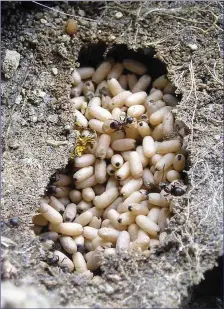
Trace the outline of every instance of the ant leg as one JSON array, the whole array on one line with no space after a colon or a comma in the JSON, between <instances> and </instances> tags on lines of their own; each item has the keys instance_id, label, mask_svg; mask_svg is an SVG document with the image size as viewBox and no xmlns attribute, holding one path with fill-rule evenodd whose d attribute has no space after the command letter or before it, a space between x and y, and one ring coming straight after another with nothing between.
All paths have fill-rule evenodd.
<instances>
[{"instance_id":1,"label":"ant leg","mask_svg":"<svg viewBox=\"0 0 224 309\"><path fill-rule=\"evenodd\" d=\"M163 197L167 197L170 193L167 193L162 195L165 196Z\"/></svg>"},{"instance_id":2,"label":"ant leg","mask_svg":"<svg viewBox=\"0 0 224 309\"><path fill-rule=\"evenodd\" d=\"M126 120L126 116L127 118L126 113L124 117L122 117L122 115L119 116L120 122L125 122Z\"/></svg>"},{"instance_id":3,"label":"ant leg","mask_svg":"<svg viewBox=\"0 0 224 309\"><path fill-rule=\"evenodd\" d=\"M121 129L125 135L126 138L126 132L124 127L121 128L123 129Z\"/></svg>"},{"instance_id":4,"label":"ant leg","mask_svg":"<svg viewBox=\"0 0 224 309\"><path fill-rule=\"evenodd\" d=\"M169 200L168 195L169 197L170 193L165 193L167 194L163 194L163 196L168 202Z\"/></svg>"},{"instance_id":5,"label":"ant leg","mask_svg":"<svg viewBox=\"0 0 224 309\"><path fill-rule=\"evenodd\" d=\"M63 263L63 262L67 257L63 258L64 259L60 262Z\"/></svg>"},{"instance_id":6,"label":"ant leg","mask_svg":"<svg viewBox=\"0 0 224 309\"><path fill-rule=\"evenodd\" d=\"M55 255L53 256L57 258L57 262L56 262L57 264L59 260L59 256L57 255Z\"/></svg>"}]
</instances>

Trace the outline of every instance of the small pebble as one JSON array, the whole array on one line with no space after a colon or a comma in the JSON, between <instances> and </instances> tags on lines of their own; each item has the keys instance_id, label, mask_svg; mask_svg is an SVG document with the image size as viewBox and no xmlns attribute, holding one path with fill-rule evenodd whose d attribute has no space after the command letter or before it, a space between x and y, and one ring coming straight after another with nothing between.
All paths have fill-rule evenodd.
<instances>
[{"instance_id":1,"label":"small pebble","mask_svg":"<svg viewBox=\"0 0 224 309\"><path fill-rule=\"evenodd\" d=\"M46 92L39 90L37 92L38 97L44 98L46 94Z\"/></svg>"},{"instance_id":2,"label":"small pebble","mask_svg":"<svg viewBox=\"0 0 224 309\"><path fill-rule=\"evenodd\" d=\"M70 125L65 125L64 129L66 133L70 133L72 128L71 127Z\"/></svg>"},{"instance_id":3,"label":"small pebble","mask_svg":"<svg viewBox=\"0 0 224 309\"><path fill-rule=\"evenodd\" d=\"M60 38L61 41L66 43L67 42L68 42L72 39L67 35L62 35Z\"/></svg>"},{"instance_id":4,"label":"small pebble","mask_svg":"<svg viewBox=\"0 0 224 309\"><path fill-rule=\"evenodd\" d=\"M86 15L85 11L80 9L79 8L78 13L79 15L83 17Z\"/></svg>"},{"instance_id":5,"label":"small pebble","mask_svg":"<svg viewBox=\"0 0 224 309\"><path fill-rule=\"evenodd\" d=\"M68 52L66 48L63 43L59 45L58 48L58 52L61 57L65 59L66 57L67 59L68 53Z\"/></svg>"},{"instance_id":6,"label":"small pebble","mask_svg":"<svg viewBox=\"0 0 224 309\"><path fill-rule=\"evenodd\" d=\"M46 24L48 22L44 19L40 19L40 21L42 24Z\"/></svg>"},{"instance_id":7,"label":"small pebble","mask_svg":"<svg viewBox=\"0 0 224 309\"><path fill-rule=\"evenodd\" d=\"M58 121L58 115L49 115L48 117L48 121L52 123L57 123Z\"/></svg>"},{"instance_id":8,"label":"small pebble","mask_svg":"<svg viewBox=\"0 0 224 309\"><path fill-rule=\"evenodd\" d=\"M52 72L55 76L56 75L58 74L58 69L56 68L52 68Z\"/></svg>"},{"instance_id":9,"label":"small pebble","mask_svg":"<svg viewBox=\"0 0 224 309\"><path fill-rule=\"evenodd\" d=\"M104 289L105 293L109 295L113 294L114 292L114 288L107 284L105 284Z\"/></svg>"},{"instance_id":10,"label":"small pebble","mask_svg":"<svg viewBox=\"0 0 224 309\"><path fill-rule=\"evenodd\" d=\"M10 141L8 144L8 145L11 149L15 149L14 150L19 148L19 143L16 141Z\"/></svg>"},{"instance_id":11,"label":"small pebble","mask_svg":"<svg viewBox=\"0 0 224 309\"><path fill-rule=\"evenodd\" d=\"M113 35L110 35L108 38L109 41L113 41L117 38Z\"/></svg>"},{"instance_id":12,"label":"small pebble","mask_svg":"<svg viewBox=\"0 0 224 309\"><path fill-rule=\"evenodd\" d=\"M198 48L196 44L188 44L188 47L193 51L197 50Z\"/></svg>"},{"instance_id":13,"label":"small pebble","mask_svg":"<svg viewBox=\"0 0 224 309\"><path fill-rule=\"evenodd\" d=\"M36 123L38 119L37 116L33 116L32 118L32 122Z\"/></svg>"},{"instance_id":14,"label":"small pebble","mask_svg":"<svg viewBox=\"0 0 224 309\"><path fill-rule=\"evenodd\" d=\"M55 21L54 19L55 23L60 24L62 22L61 18L55 18Z\"/></svg>"},{"instance_id":15,"label":"small pebble","mask_svg":"<svg viewBox=\"0 0 224 309\"><path fill-rule=\"evenodd\" d=\"M213 137L217 140L220 140L220 135L216 135Z\"/></svg>"},{"instance_id":16,"label":"small pebble","mask_svg":"<svg viewBox=\"0 0 224 309\"><path fill-rule=\"evenodd\" d=\"M114 274L115 275L108 275L108 278L115 282L119 282L121 279L122 278L118 275Z\"/></svg>"},{"instance_id":17,"label":"small pebble","mask_svg":"<svg viewBox=\"0 0 224 309\"><path fill-rule=\"evenodd\" d=\"M20 104L20 103L22 100L22 96L20 95L18 95L15 100L15 104Z\"/></svg>"},{"instance_id":18,"label":"small pebble","mask_svg":"<svg viewBox=\"0 0 224 309\"><path fill-rule=\"evenodd\" d=\"M117 19L121 19L123 16L124 15L120 12L117 12L115 15L116 20Z\"/></svg>"},{"instance_id":19,"label":"small pebble","mask_svg":"<svg viewBox=\"0 0 224 309\"><path fill-rule=\"evenodd\" d=\"M4 74L5 78L11 78L16 71L19 65L20 59L20 55L17 51L13 50L10 50L6 49L6 52L2 67L2 70Z\"/></svg>"}]
</instances>

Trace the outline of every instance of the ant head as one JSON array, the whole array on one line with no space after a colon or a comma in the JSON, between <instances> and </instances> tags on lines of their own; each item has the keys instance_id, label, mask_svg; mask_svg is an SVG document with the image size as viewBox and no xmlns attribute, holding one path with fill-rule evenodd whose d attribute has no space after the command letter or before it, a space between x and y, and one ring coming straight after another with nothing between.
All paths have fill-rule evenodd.
<instances>
[{"instance_id":1,"label":"ant head","mask_svg":"<svg viewBox=\"0 0 224 309\"><path fill-rule=\"evenodd\" d=\"M77 252L79 252L83 254L85 253L85 249L84 245L78 244L77 245Z\"/></svg>"},{"instance_id":2,"label":"ant head","mask_svg":"<svg viewBox=\"0 0 224 309\"><path fill-rule=\"evenodd\" d=\"M108 95L108 89L106 87L102 87L99 91L100 95L108 96L106 95Z\"/></svg>"},{"instance_id":3,"label":"ant head","mask_svg":"<svg viewBox=\"0 0 224 309\"><path fill-rule=\"evenodd\" d=\"M119 126L118 122L114 121L110 123L110 128L113 129L119 129Z\"/></svg>"},{"instance_id":4,"label":"ant head","mask_svg":"<svg viewBox=\"0 0 224 309\"><path fill-rule=\"evenodd\" d=\"M55 173L51 176L50 181L52 183L53 183L59 180L59 175L58 177L57 173Z\"/></svg>"},{"instance_id":5,"label":"ant head","mask_svg":"<svg viewBox=\"0 0 224 309\"><path fill-rule=\"evenodd\" d=\"M134 118L132 117L127 117L127 120L126 120L128 124L130 124L134 122Z\"/></svg>"},{"instance_id":6,"label":"ant head","mask_svg":"<svg viewBox=\"0 0 224 309\"><path fill-rule=\"evenodd\" d=\"M182 154L178 154L177 157L178 162L179 161L182 160L183 156Z\"/></svg>"},{"instance_id":7,"label":"ant head","mask_svg":"<svg viewBox=\"0 0 224 309\"><path fill-rule=\"evenodd\" d=\"M87 91L85 95L85 98L89 101L96 95L91 91Z\"/></svg>"},{"instance_id":8,"label":"ant head","mask_svg":"<svg viewBox=\"0 0 224 309\"><path fill-rule=\"evenodd\" d=\"M143 114L141 117L141 118L143 121L147 121L148 118L146 114Z\"/></svg>"},{"instance_id":9,"label":"ant head","mask_svg":"<svg viewBox=\"0 0 224 309\"><path fill-rule=\"evenodd\" d=\"M45 192L46 195L51 195L56 193L56 191L57 187L53 185L49 185L47 188L47 190Z\"/></svg>"},{"instance_id":10,"label":"ant head","mask_svg":"<svg viewBox=\"0 0 224 309\"><path fill-rule=\"evenodd\" d=\"M59 261L59 257L57 256L53 256L53 257L48 259L48 263L50 264L54 264L58 262Z\"/></svg>"},{"instance_id":11,"label":"ant head","mask_svg":"<svg viewBox=\"0 0 224 309\"><path fill-rule=\"evenodd\" d=\"M91 86L91 82L89 81L88 81L84 84L87 86Z\"/></svg>"},{"instance_id":12,"label":"ant head","mask_svg":"<svg viewBox=\"0 0 224 309\"><path fill-rule=\"evenodd\" d=\"M160 182L159 185L160 188L163 189L168 185L164 182Z\"/></svg>"}]
</instances>

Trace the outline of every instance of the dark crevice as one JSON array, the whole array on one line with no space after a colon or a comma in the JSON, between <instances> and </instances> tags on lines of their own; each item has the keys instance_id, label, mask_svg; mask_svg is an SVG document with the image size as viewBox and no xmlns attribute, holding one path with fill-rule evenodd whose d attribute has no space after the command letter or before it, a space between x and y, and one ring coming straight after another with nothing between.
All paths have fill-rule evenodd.
<instances>
[{"instance_id":1,"label":"dark crevice","mask_svg":"<svg viewBox=\"0 0 224 309\"><path fill-rule=\"evenodd\" d=\"M185 308L223 308L223 287L224 289L223 282L223 261L224 263L223 256L218 259L218 267L214 267L213 269L206 272L204 277L206 278L198 285L193 288L191 292L191 300L190 302L186 304Z\"/></svg>"},{"instance_id":2,"label":"dark crevice","mask_svg":"<svg viewBox=\"0 0 224 309\"><path fill-rule=\"evenodd\" d=\"M113 58L116 62L121 62L125 59L130 58L138 61L143 63L147 66L148 70L147 74L151 76L153 80L167 73L166 64L156 58L154 58L155 52L152 48L140 48L135 51L129 49L126 45L122 44L118 44L111 47L107 53L105 58ZM104 55L107 49L107 45L102 43L97 44L92 44L85 46L81 49L80 54L78 60L80 64L80 67L85 66L91 66L96 67L101 62L105 59Z\"/></svg>"},{"instance_id":3,"label":"dark crevice","mask_svg":"<svg viewBox=\"0 0 224 309\"><path fill-rule=\"evenodd\" d=\"M91 66L95 67L101 62L105 59L104 58L103 56L106 50L106 45L102 43L98 43L100 44L92 44L83 46L81 50L79 55L78 62L80 63L80 67L85 66Z\"/></svg>"},{"instance_id":4,"label":"dark crevice","mask_svg":"<svg viewBox=\"0 0 224 309\"><path fill-rule=\"evenodd\" d=\"M153 80L157 78L162 75L166 74L167 72L166 66L163 62L156 58L153 58L155 54L155 53L154 49L150 48L140 48L135 51L133 50L128 49L126 45L122 44L118 45L116 45L110 49L106 57L110 57L114 59L118 62L128 58L136 60L143 63L147 66L148 70L147 74L151 76Z\"/></svg>"}]
</instances>

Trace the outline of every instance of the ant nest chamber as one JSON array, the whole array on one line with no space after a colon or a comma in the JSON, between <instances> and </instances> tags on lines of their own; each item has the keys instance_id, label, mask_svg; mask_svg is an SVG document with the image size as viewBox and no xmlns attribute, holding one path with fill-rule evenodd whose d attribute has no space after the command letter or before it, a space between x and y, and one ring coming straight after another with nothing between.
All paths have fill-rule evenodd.
<instances>
[{"instance_id":1,"label":"ant nest chamber","mask_svg":"<svg viewBox=\"0 0 224 309\"><path fill-rule=\"evenodd\" d=\"M74 117L74 126L76 141L67 166L53 175L46 190L46 194L40 201L39 213L33 217L34 230L48 251L45 261L49 264L59 267L64 271L81 273L89 279L98 274L104 256L136 251L150 259L152 248L161 244L167 236L166 229L172 216L173 197L184 195L187 189L185 182L186 151L183 145L183 138L186 133L182 123L176 121L173 112L180 99L175 93L175 87L167 77L165 65L154 58L151 50L144 50L137 53L129 50L123 45L119 45L109 51L105 58L93 57L102 50L100 45L82 50L80 56L80 67L73 70L70 97L70 103Z\"/></svg>"}]
</instances>

